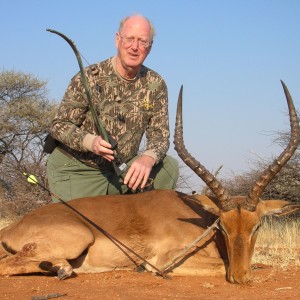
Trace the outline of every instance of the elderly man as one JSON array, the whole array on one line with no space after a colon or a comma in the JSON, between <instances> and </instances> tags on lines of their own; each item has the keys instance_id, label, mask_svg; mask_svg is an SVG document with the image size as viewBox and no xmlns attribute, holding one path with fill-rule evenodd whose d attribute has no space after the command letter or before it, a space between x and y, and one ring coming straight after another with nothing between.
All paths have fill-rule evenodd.
<instances>
[{"instance_id":1,"label":"elderly man","mask_svg":"<svg viewBox=\"0 0 300 300\"><path fill-rule=\"evenodd\" d=\"M140 15L134 15L124 18L121 22L115 40L117 51L117 55L99 63L86 68L86 75L92 95L93 103L99 119L109 133L118 142L118 147L128 166L126 174L121 178L115 173L111 163L115 157L111 144L98 135L81 80L80 74L74 75L66 91L51 127L51 136L58 141L58 145L49 157L47 163L47 171L50 189L53 193L66 201L75 198L105 194L114 194L127 193L146 190L150 186L156 189L174 189L178 178L178 164L176 160L166 154L169 147L169 124L167 87L161 76L142 64L150 52L152 47L155 31L153 26L148 19ZM146 145L140 149L140 145L144 134L146 139Z\"/></svg>"}]
</instances>

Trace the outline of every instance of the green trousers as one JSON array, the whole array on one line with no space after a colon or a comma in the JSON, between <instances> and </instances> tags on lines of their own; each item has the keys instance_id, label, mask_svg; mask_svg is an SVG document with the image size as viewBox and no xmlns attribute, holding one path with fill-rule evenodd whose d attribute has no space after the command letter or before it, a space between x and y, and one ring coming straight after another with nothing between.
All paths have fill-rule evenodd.
<instances>
[{"instance_id":1,"label":"green trousers","mask_svg":"<svg viewBox=\"0 0 300 300\"><path fill-rule=\"evenodd\" d=\"M102 172L98 169L93 168L86 165L74 158L67 156L56 148L50 155L47 161L47 172L48 180L53 202L59 202L58 197L65 201L77 198L111 194L120 194L131 193L127 185L122 184L122 180L113 172L115 171ZM175 188L179 174L179 169L177 160L167 155L163 161L153 167L150 177L154 179L153 184L154 189L175 189ZM135 158L128 162L129 165L137 158Z\"/></svg>"}]
</instances>

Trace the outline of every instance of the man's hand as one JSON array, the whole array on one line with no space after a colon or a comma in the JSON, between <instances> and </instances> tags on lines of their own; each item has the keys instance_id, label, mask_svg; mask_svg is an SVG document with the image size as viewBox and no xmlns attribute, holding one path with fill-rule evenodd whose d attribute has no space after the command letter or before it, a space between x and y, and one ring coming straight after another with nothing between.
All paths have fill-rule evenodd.
<instances>
[{"instance_id":1,"label":"man's hand","mask_svg":"<svg viewBox=\"0 0 300 300\"><path fill-rule=\"evenodd\" d=\"M106 142L101 136L96 136L93 141L92 144L92 149L93 153L94 153L101 156L109 161L113 161L114 159L113 153L114 154L113 150L111 150L112 147L110 143Z\"/></svg>"},{"instance_id":2,"label":"man's hand","mask_svg":"<svg viewBox=\"0 0 300 300\"><path fill-rule=\"evenodd\" d=\"M131 165L124 179L124 184L127 184L129 188L131 188L134 192L139 186L142 190L144 188L146 184L153 166L155 162L154 158L151 157L146 155L142 155L134 161Z\"/></svg>"}]
</instances>

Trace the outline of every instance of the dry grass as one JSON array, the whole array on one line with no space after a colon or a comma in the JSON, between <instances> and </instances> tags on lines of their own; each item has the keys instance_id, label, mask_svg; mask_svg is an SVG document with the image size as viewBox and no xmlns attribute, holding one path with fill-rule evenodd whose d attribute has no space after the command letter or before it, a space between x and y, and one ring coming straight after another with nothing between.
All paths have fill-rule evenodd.
<instances>
[{"instance_id":1,"label":"dry grass","mask_svg":"<svg viewBox=\"0 0 300 300\"><path fill-rule=\"evenodd\" d=\"M15 212L13 205L8 201L7 201L0 197L0 229L6 226L20 218L20 215L16 213Z\"/></svg>"},{"instance_id":2,"label":"dry grass","mask_svg":"<svg viewBox=\"0 0 300 300\"><path fill-rule=\"evenodd\" d=\"M7 218L1 218L0 221L0 229L5 227L11 223L12 223L12 220Z\"/></svg>"},{"instance_id":3,"label":"dry grass","mask_svg":"<svg viewBox=\"0 0 300 300\"><path fill-rule=\"evenodd\" d=\"M276 267L285 268L290 265L296 266L300 266L300 220L289 218L282 220L271 218L263 220L261 229L258 236L252 261L254 263L260 263Z\"/></svg>"}]
</instances>

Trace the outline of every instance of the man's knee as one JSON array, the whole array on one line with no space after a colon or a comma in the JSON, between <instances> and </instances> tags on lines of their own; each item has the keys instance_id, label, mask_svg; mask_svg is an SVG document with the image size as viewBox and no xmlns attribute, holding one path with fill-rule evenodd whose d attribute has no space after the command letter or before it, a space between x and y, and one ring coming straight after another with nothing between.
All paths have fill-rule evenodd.
<instances>
[{"instance_id":1,"label":"man's knee","mask_svg":"<svg viewBox=\"0 0 300 300\"><path fill-rule=\"evenodd\" d=\"M179 166L178 161L174 158L168 155L167 155L161 163L157 165L157 173L154 180L154 188L157 189L175 189L179 175Z\"/></svg>"}]
</instances>

